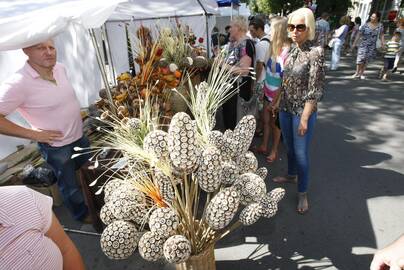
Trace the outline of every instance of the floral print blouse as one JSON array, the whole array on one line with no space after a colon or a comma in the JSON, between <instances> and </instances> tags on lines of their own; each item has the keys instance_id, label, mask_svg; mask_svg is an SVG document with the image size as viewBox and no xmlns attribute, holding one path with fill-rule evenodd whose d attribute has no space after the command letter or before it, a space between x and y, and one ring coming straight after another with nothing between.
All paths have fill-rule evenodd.
<instances>
[{"instance_id":1,"label":"floral print blouse","mask_svg":"<svg viewBox=\"0 0 404 270\"><path fill-rule=\"evenodd\" d=\"M324 57L324 52L323 48L314 45L314 41L306 41L300 48L293 44L290 50L288 58L286 60L283 76L281 92L280 110L288 112L299 116L303 113L304 107L306 102L314 103L314 111L317 111L317 103L322 99L325 84Z\"/></svg>"}]
</instances>

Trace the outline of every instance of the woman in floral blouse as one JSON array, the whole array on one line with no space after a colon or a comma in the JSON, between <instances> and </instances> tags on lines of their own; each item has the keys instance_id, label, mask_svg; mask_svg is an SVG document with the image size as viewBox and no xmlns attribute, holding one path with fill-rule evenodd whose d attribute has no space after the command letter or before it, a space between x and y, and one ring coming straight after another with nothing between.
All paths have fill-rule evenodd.
<instances>
[{"instance_id":1,"label":"woman in floral blouse","mask_svg":"<svg viewBox=\"0 0 404 270\"><path fill-rule=\"evenodd\" d=\"M309 159L308 155L310 142L312 137L317 116L317 103L322 98L325 80L324 65L324 52L322 47L314 45L315 27L315 22L313 14L311 10L306 8L301 8L289 15L288 22L288 30L293 42L289 55L286 61L283 76L283 82L280 94L279 117L282 133L287 150L288 162L288 175L283 177L276 177L272 180L278 183L293 182L298 183L298 202L297 211L303 215L308 209L307 191L309 179Z\"/></svg>"}]
</instances>

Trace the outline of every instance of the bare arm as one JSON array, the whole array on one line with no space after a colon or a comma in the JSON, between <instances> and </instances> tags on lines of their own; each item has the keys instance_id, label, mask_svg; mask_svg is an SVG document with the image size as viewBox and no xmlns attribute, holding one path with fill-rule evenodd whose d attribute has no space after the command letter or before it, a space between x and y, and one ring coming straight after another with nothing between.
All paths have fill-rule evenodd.
<instances>
[{"instance_id":1,"label":"bare arm","mask_svg":"<svg viewBox=\"0 0 404 270\"><path fill-rule=\"evenodd\" d=\"M240 60L239 65L231 68L233 74L244 76L248 75L250 73L250 69L252 61L252 60L248 55L244 55Z\"/></svg>"},{"instance_id":2,"label":"bare arm","mask_svg":"<svg viewBox=\"0 0 404 270\"><path fill-rule=\"evenodd\" d=\"M261 75L264 68L264 63L262 62L257 62L256 67L256 71L255 69L256 74L256 78L257 78Z\"/></svg>"},{"instance_id":3,"label":"bare arm","mask_svg":"<svg viewBox=\"0 0 404 270\"><path fill-rule=\"evenodd\" d=\"M63 270L84 270L85 266L82 258L79 252L74 244L65 232L59 222L55 215L53 213L52 218L52 222L50 227L46 235L48 237L57 245L61 252L63 257Z\"/></svg>"},{"instance_id":4,"label":"bare arm","mask_svg":"<svg viewBox=\"0 0 404 270\"><path fill-rule=\"evenodd\" d=\"M377 251L372 261L370 268L372 270L392 269L398 270L404 268L404 235L388 246L382 249Z\"/></svg>"},{"instance_id":5,"label":"bare arm","mask_svg":"<svg viewBox=\"0 0 404 270\"><path fill-rule=\"evenodd\" d=\"M0 114L0 134L22 138L36 141L40 142L51 143L55 141L60 140L63 136L62 132L56 131L37 131L19 126L6 118L4 115Z\"/></svg>"},{"instance_id":6,"label":"bare arm","mask_svg":"<svg viewBox=\"0 0 404 270\"><path fill-rule=\"evenodd\" d=\"M384 30L382 29L380 33L380 38L382 46L383 48L385 44Z\"/></svg>"},{"instance_id":7,"label":"bare arm","mask_svg":"<svg viewBox=\"0 0 404 270\"><path fill-rule=\"evenodd\" d=\"M359 31L356 35L354 42L352 44L352 48L356 47L357 45L357 43L361 36L361 34Z\"/></svg>"}]
</instances>

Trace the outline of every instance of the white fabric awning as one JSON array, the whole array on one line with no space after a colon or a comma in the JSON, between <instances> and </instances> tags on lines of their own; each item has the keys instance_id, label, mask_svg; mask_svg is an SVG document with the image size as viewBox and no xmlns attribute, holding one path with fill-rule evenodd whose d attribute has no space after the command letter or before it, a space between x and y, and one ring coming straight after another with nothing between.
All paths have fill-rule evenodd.
<instances>
[{"instance_id":1,"label":"white fabric awning","mask_svg":"<svg viewBox=\"0 0 404 270\"><path fill-rule=\"evenodd\" d=\"M55 36L75 24L80 25L87 29L90 28L98 28L107 21L160 18L204 15L205 13L210 14L218 14L217 3L213 0L133 0L129 1L119 0L19 0L17 1L0 1L0 51L18 49L32 45Z\"/></svg>"},{"instance_id":2,"label":"white fabric awning","mask_svg":"<svg viewBox=\"0 0 404 270\"><path fill-rule=\"evenodd\" d=\"M71 0L67 1L55 0L21 0L17 1L0 1L0 51L17 49L33 45L49 38L53 37L69 28L72 25L80 25L86 28L98 28L107 20L115 9L119 2L124 0Z\"/></svg>"},{"instance_id":3,"label":"white fabric awning","mask_svg":"<svg viewBox=\"0 0 404 270\"><path fill-rule=\"evenodd\" d=\"M217 4L215 0L143 0L132 0L120 4L109 18L110 21L128 20L155 19L159 18L176 17L190 16L205 15L205 12L211 15L219 13Z\"/></svg>"}]
</instances>

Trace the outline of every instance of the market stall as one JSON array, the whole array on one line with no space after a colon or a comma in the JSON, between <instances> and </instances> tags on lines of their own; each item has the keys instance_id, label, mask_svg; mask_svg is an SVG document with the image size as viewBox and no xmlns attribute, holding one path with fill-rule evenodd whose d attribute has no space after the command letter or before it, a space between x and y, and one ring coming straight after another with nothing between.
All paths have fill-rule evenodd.
<instances>
[{"instance_id":1,"label":"market stall","mask_svg":"<svg viewBox=\"0 0 404 270\"><path fill-rule=\"evenodd\" d=\"M150 1L109 2L102 5L93 1L55 1L55 5L32 8L32 12L0 21L1 30L8 26L16 32L4 31L0 49L14 49L28 46L67 30L69 39L56 42L60 53L75 72L84 72L90 63L97 63L104 83L104 89L94 91L100 98L92 108L96 136L90 148L74 147L73 159L84 154L91 154L90 163L80 168L88 171L80 179L91 215L99 217L106 227L97 226L102 232L100 239L101 250L109 259L118 260L129 258L137 248L142 258L148 261L162 260L176 265L177 269L215 270L214 250L216 242L241 226L250 226L262 218L272 218L278 210L278 204L286 192L281 188L268 191L265 181L269 171L264 167L258 168L258 160L249 149L255 132L256 122L253 115L243 115L234 130L216 131L216 113L225 102L238 93L237 83L240 78L229 65L223 68L228 58L220 55L213 60L209 59L209 39L216 3L210 0L166 1ZM127 73L125 60L129 41L133 60L139 67L135 74ZM100 195L102 206L99 213L95 202L90 198L94 195ZM88 78L81 77L83 85L77 91L88 88ZM118 83L111 85L107 76L116 78ZM81 42L95 47L86 50ZM80 61L74 63L69 57ZM48 11L52 16L45 18ZM106 61L110 70L108 75ZM93 29L102 27L98 32Z\"/></svg>"},{"instance_id":2,"label":"market stall","mask_svg":"<svg viewBox=\"0 0 404 270\"><path fill-rule=\"evenodd\" d=\"M190 26L196 35L204 38L204 46L208 47L209 34L214 25L214 18L213 14L217 13L217 7L215 2L210 0L167 1L124 1L120 0L110 1L90 1L64 0L44 1L29 0L0 3L0 82L12 74L22 66L27 58L19 48L31 45L44 38L56 36L55 40L58 51L58 61L63 63L67 68L68 74L82 107L86 108L98 98L98 91L102 88L103 82L97 57L97 52L87 29L93 28L98 48L98 56L102 58L102 68L109 67L106 71L109 82L115 83L115 78L121 73L129 70L128 44L127 39L131 40L133 50L138 42L134 33L140 25L149 26L155 35L159 34L156 27L151 27L158 24L162 27L173 24L173 20L177 19L183 23ZM16 145L29 143L25 140L15 139L0 135L0 142L6 146L1 149L0 158L14 152ZM24 122L18 114L14 114L10 117L23 126ZM205 22L200 24L201 19ZM208 22L208 33L206 27ZM103 65L108 62L107 66Z\"/></svg>"}]
</instances>

